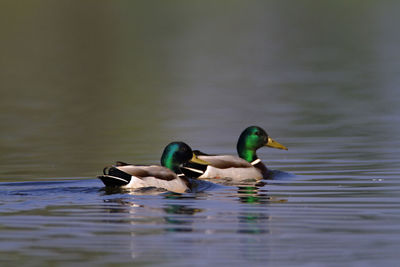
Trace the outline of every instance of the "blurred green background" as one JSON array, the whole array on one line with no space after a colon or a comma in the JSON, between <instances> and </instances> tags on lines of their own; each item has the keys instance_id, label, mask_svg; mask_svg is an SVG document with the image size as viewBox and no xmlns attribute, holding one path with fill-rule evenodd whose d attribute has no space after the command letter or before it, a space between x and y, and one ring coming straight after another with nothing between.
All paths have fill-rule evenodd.
<instances>
[{"instance_id":1,"label":"blurred green background","mask_svg":"<svg viewBox=\"0 0 400 267\"><path fill-rule=\"evenodd\" d=\"M393 1L95 1L0 1L0 89L0 149L0 181L32 180L59 177L94 177L106 165L116 160L147 164L158 163L162 149L170 141L181 140L210 152L235 153L236 139L243 128L254 123L262 126L276 139L289 146L304 143L305 138L344 137L365 137L366 142L398 136L399 112L399 18L400 2Z\"/></svg>"}]
</instances>

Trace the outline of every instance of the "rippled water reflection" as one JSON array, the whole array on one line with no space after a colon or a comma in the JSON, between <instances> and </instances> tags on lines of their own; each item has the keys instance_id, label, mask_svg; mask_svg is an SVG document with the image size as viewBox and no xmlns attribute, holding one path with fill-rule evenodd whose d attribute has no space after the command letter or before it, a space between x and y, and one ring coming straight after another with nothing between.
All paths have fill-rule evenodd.
<instances>
[{"instance_id":1,"label":"rippled water reflection","mask_svg":"<svg viewBox=\"0 0 400 267\"><path fill-rule=\"evenodd\" d=\"M168 193L154 194L105 191L97 180L49 182L34 182L1 184L2 200L0 246L3 262L34 257L32 262L67 262L82 261L94 263L127 263L131 262L173 265L186 265L192 262L201 265L207 262L241 264L268 264L301 265L313 262L343 264L350 262L354 264L395 263L398 248L399 221L400 217L398 196L399 182L386 180L382 178L374 180L368 178L350 177L343 179L325 177L315 178L304 181L273 181L260 188L250 185L235 187L217 186L202 192L184 195Z\"/></svg>"},{"instance_id":2,"label":"rippled water reflection","mask_svg":"<svg viewBox=\"0 0 400 267\"><path fill-rule=\"evenodd\" d=\"M399 90L399 6L398 2L350 1L243 2L233 0L229 6L224 3L150 3L96 1L71 4L67 1L37 1L23 4L1 3L0 83L3 94L0 100L0 163L0 266L47 266L134 264L176 266L232 265L285 266L393 266L399 261L400 219L400 193ZM105 166L116 160L146 164L157 163L164 146L172 140L181 140L205 152L234 154L238 135L246 127L254 124L262 126L274 138L289 148L289 152L263 148L257 153L277 174L276 179L263 184L201 183L198 192L179 195L157 190L124 191L106 190L96 178Z\"/></svg>"}]
</instances>

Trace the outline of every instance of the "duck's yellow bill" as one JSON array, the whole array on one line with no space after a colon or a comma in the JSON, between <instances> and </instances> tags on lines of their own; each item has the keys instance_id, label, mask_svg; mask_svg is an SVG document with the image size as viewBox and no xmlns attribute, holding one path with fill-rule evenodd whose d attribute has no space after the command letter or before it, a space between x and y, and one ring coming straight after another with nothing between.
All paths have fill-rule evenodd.
<instances>
[{"instance_id":1,"label":"duck's yellow bill","mask_svg":"<svg viewBox=\"0 0 400 267\"><path fill-rule=\"evenodd\" d=\"M190 161L191 162L200 164L204 165L208 165L212 164L199 158L193 153L193 155Z\"/></svg>"},{"instance_id":2,"label":"duck's yellow bill","mask_svg":"<svg viewBox=\"0 0 400 267\"><path fill-rule=\"evenodd\" d=\"M288 150L288 148L276 141L269 137L268 136L268 141L266 145L264 145L270 147L274 148Z\"/></svg>"}]
</instances>

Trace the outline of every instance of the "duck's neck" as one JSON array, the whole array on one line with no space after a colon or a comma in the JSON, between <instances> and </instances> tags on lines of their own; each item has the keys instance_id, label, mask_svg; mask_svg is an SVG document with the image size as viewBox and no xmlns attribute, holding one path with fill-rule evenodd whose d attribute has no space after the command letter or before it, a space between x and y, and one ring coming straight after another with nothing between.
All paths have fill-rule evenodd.
<instances>
[{"instance_id":1,"label":"duck's neck","mask_svg":"<svg viewBox=\"0 0 400 267\"><path fill-rule=\"evenodd\" d=\"M244 142L238 142L237 146L237 150L239 157L244 159L250 163L256 168L260 171L264 179L270 179L271 172L270 171L266 166L258 157L255 150L253 149L246 148Z\"/></svg>"},{"instance_id":2,"label":"duck's neck","mask_svg":"<svg viewBox=\"0 0 400 267\"><path fill-rule=\"evenodd\" d=\"M173 171L177 174L181 174L182 173L180 168L178 164L174 161L172 157L163 157L161 160L161 165Z\"/></svg>"},{"instance_id":3,"label":"duck's neck","mask_svg":"<svg viewBox=\"0 0 400 267\"><path fill-rule=\"evenodd\" d=\"M246 147L243 143L239 142L237 146L237 150L239 157L240 157L251 163L252 162L258 159L258 157L255 150L253 149L246 148Z\"/></svg>"},{"instance_id":4,"label":"duck's neck","mask_svg":"<svg viewBox=\"0 0 400 267\"><path fill-rule=\"evenodd\" d=\"M172 167L167 167L178 175L179 174L183 174L179 166L180 165L172 165Z\"/></svg>"}]
</instances>

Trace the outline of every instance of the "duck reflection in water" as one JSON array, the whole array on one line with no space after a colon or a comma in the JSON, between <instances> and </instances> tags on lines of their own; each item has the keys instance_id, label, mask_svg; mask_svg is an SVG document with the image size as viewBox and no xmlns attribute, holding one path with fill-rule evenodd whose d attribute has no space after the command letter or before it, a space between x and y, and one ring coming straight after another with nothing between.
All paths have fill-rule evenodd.
<instances>
[{"instance_id":1,"label":"duck reflection in water","mask_svg":"<svg viewBox=\"0 0 400 267\"><path fill-rule=\"evenodd\" d=\"M237 195L239 202L246 204L255 205L259 205L263 212L254 212L250 209L245 206L243 211L239 212L238 217L239 226L237 232L243 234L262 234L269 233L268 221L272 220L265 209L267 208L267 204L281 202L286 202L286 199L279 199L273 196L269 196L265 187L263 186L267 184L263 182L259 182L255 184L239 185L237 191Z\"/></svg>"},{"instance_id":2,"label":"duck reflection in water","mask_svg":"<svg viewBox=\"0 0 400 267\"><path fill-rule=\"evenodd\" d=\"M155 231L176 232L189 232L193 231L192 225L194 220L193 215L200 213L204 210L185 204L179 204L180 200L186 203L192 198L196 199L194 194L183 195L172 192L167 192L158 188L144 188L133 190L121 188L104 188L105 195L113 196L114 195L119 197L104 200L105 203L109 204L107 210L111 213L123 213L128 215L128 216L118 220L114 219L108 222L119 223L126 223L139 226L145 224L153 224L162 225ZM161 197L156 199L157 202L161 200L160 207L152 207L155 201L151 201L150 205L145 204L146 195L157 195ZM136 196L138 198L132 198Z\"/></svg>"},{"instance_id":3,"label":"duck reflection in water","mask_svg":"<svg viewBox=\"0 0 400 267\"><path fill-rule=\"evenodd\" d=\"M260 183L259 183L252 185L253 184L245 185L238 185L237 194L239 198L240 202L245 203L264 204L270 202L270 197L266 194L267 190L265 189L260 189Z\"/></svg>"},{"instance_id":4,"label":"duck reflection in water","mask_svg":"<svg viewBox=\"0 0 400 267\"><path fill-rule=\"evenodd\" d=\"M156 253L160 253L160 247L165 254L169 252L168 246L166 247L164 242L170 243L168 234L174 234L178 233L182 240L186 240L186 234L199 236L201 240L213 240L218 243L219 238L228 237L234 240L242 258L253 259L269 239L268 237L272 230L273 224L271 225L273 218L270 214L269 204L282 201L269 195L267 188L261 183L254 184L249 183L233 187L223 187L221 192L228 192L224 202L214 196L220 196L221 191L215 190L220 194L214 194L213 190L206 192L181 194L169 192L159 192L154 196L148 196L148 190L143 189L139 192L135 191L117 190L106 192L105 207L109 209L111 213L121 213L121 215L113 214L108 222L121 224L120 229L125 229L130 236L127 240L132 257L142 257ZM209 205L220 205L217 212L213 212ZM159 241L161 246L154 246L154 242L148 242L155 239ZM197 241L193 241L195 246Z\"/></svg>"}]
</instances>

